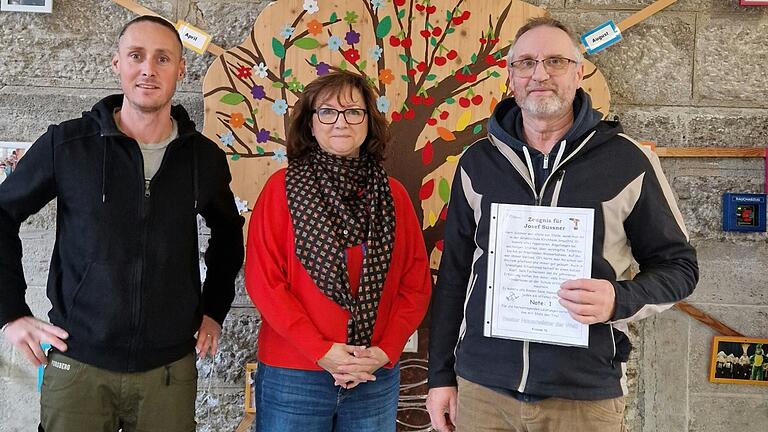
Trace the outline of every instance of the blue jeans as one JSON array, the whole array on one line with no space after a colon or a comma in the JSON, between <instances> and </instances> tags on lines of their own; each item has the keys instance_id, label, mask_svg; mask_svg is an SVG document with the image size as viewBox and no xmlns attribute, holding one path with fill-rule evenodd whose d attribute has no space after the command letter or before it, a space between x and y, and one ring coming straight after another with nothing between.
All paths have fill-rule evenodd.
<instances>
[{"instance_id":1,"label":"blue jeans","mask_svg":"<svg viewBox=\"0 0 768 432\"><path fill-rule=\"evenodd\" d=\"M400 379L399 363L392 369L381 368L374 373L378 380L364 383L348 390L335 386L333 377L327 371L311 371L272 367L260 362L255 382L256 405L256 419L254 432L395 432Z\"/></svg>"}]
</instances>

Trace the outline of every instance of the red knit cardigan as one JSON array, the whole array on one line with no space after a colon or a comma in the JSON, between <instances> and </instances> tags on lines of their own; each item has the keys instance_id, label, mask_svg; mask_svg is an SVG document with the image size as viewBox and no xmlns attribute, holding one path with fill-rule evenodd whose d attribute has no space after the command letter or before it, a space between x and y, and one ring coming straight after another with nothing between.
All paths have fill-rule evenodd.
<instances>
[{"instance_id":1,"label":"red knit cardigan","mask_svg":"<svg viewBox=\"0 0 768 432\"><path fill-rule=\"evenodd\" d=\"M262 322L258 338L258 359L271 366L308 370L321 370L316 362L328 352L334 342L346 343L348 312L326 297L312 280L296 256L294 248L294 232L286 199L285 169L281 169L271 176L258 198L250 219L246 251L247 255L245 268L246 288L254 304L261 314ZM395 232L392 258L380 301L371 345L380 347L390 359L389 368L398 361L405 344L425 315L431 292L431 277L421 229L407 192L398 181L390 178L395 212ZM359 245L347 250L347 263L352 291L356 293L359 283L362 261L362 249Z\"/></svg>"}]
</instances>

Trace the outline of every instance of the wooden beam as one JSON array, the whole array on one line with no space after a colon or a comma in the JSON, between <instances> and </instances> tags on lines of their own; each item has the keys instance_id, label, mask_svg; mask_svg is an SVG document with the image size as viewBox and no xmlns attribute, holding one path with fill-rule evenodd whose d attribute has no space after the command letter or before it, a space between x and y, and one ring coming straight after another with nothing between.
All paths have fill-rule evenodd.
<instances>
[{"instance_id":1,"label":"wooden beam","mask_svg":"<svg viewBox=\"0 0 768 432\"><path fill-rule=\"evenodd\" d=\"M678 0L658 0L650 5L618 23L617 27L623 32L633 26L641 22L665 8L675 3Z\"/></svg>"},{"instance_id":2,"label":"wooden beam","mask_svg":"<svg viewBox=\"0 0 768 432\"><path fill-rule=\"evenodd\" d=\"M132 0L111 0L115 3L141 16L148 15L159 17L164 19L175 26L175 23L159 14L145 7L138 4ZM225 49L211 42L207 46L206 50L215 56L219 56L225 52Z\"/></svg>"},{"instance_id":3,"label":"wooden beam","mask_svg":"<svg viewBox=\"0 0 768 432\"><path fill-rule=\"evenodd\" d=\"M704 312L690 304L686 302L679 302L674 306L684 312L693 318L703 323L722 335L738 337L745 337L743 335L717 320L713 318Z\"/></svg>"},{"instance_id":4,"label":"wooden beam","mask_svg":"<svg viewBox=\"0 0 768 432\"><path fill-rule=\"evenodd\" d=\"M698 157L715 158L766 158L766 148L758 147L736 147L732 148L718 147L655 147L655 151L659 157L669 157L692 158Z\"/></svg>"},{"instance_id":5,"label":"wooden beam","mask_svg":"<svg viewBox=\"0 0 768 432\"><path fill-rule=\"evenodd\" d=\"M251 413L245 413L244 417L240 423L235 430L235 432L247 432L251 431L253 423L255 419L255 414Z\"/></svg>"},{"instance_id":6,"label":"wooden beam","mask_svg":"<svg viewBox=\"0 0 768 432\"><path fill-rule=\"evenodd\" d=\"M622 33L631 27L641 22L677 1L678 0L659 0L623 20L616 25ZM581 52L586 53L586 48L582 43L581 48Z\"/></svg>"}]
</instances>

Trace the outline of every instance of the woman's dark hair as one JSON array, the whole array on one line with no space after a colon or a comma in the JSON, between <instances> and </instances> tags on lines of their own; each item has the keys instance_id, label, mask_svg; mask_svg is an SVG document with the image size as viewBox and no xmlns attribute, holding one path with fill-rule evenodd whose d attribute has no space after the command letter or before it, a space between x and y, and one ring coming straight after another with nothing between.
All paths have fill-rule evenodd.
<instances>
[{"instance_id":1,"label":"woman's dark hair","mask_svg":"<svg viewBox=\"0 0 768 432\"><path fill-rule=\"evenodd\" d=\"M287 155L289 159L298 159L311 151L317 144L311 130L313 111L317 102L320 98L324 99L336 95L337 101L341 102L342 92L350 92L354 89L361 91L367 112L368 130L367 137L361 148L361 153L365 153L374 159L380 161L384 159L387 145L390 139L388 124L383 114L378 111L376 104L376 96L372 88L364 78L354 73L343 71L335 71L319 77L307 85L294 106L286 135L286 143Z\"/></svg>"}]
</instances>

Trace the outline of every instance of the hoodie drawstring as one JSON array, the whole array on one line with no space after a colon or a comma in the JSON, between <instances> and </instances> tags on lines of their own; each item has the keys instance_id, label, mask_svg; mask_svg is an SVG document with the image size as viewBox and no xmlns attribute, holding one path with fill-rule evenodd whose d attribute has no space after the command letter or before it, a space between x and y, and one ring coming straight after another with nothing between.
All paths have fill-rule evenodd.
<instances>
[{"instance_id":1,"label":"hoodie drawstring","mask_svg":"<svg viewBox=\"0 0 768 432\"><path fill-rule=\"evenodd\" d=\"M199 193L198 174L198 157L195 142L194 144L194 140L191 144L193 156L193 176L194 198L194 209L197 210L198 206Z\"/></svg>"},{"instance_id":2,"label":"hoodie drawstring","mask_svg":"<svg viewBox=\"0 0 768 432\"><path fill-rule=\"evenodd\" d=\"M107 169L108 151L109 141L107 137L103 136L104 140L104 145L102 171L102 203L106 203L107 177Z\"/></svg>"}]
</instances>

